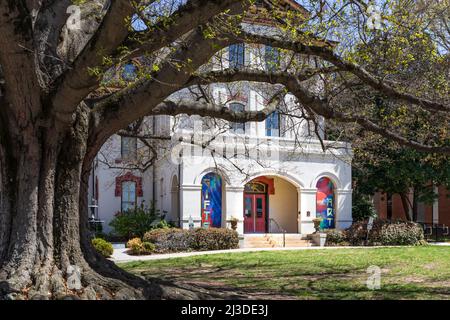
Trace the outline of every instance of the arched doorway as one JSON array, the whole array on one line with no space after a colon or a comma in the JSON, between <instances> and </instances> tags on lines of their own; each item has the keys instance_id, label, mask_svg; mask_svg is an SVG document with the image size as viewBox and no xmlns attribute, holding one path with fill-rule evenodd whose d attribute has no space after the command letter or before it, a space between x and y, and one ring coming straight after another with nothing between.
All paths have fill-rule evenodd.
<instances>
[{"instance_id":1,"label":"arched doorway","mask_svg":"<svg viewBox=\"0 0 450 320\"><path fill-rule=\"evenodd\" d=\"M316 199L316 217L323 219L320 226L323 229L331 229L335 228L335 214L336 216L335 207L335 186L333 182L330 178L326 177L321 177L318 181L316 185L317 190Z\"/></svg>"},{"instance_id":2,"label":"arched doorway","mask_svg":"<svg viewBox=\"0 0 450 320\"><path fill-rule=\"evenodd\" d=\"M250 181L244 187L244 233L279 233L284 231L288 233L298 233L298 215L299 195L296 187L288 180L278 176L267 175L258 177Z\"/></svg>"},{"instance_id":3,"label":"arched doorway","mask_svg":"<svg viewBox=\"0 0 450 320\"><path fill-rule=\"evenodd\" d=\"M208 173L202 178L201 207L201 224L203 228L207 228L211 227L220 228L222 225L222 178L218 174L214 173Z\"/></svg>"}]
</instances>

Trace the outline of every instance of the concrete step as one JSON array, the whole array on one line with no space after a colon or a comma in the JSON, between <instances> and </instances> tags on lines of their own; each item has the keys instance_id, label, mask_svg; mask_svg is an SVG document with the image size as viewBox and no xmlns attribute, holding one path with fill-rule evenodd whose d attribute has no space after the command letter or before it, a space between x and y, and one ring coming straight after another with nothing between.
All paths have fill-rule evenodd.
<instances>
[{"instance_id":1,"label":"concrete step","mask_svg":"<svg viewBox=\"0 0 450 320\"><path fill-rule=\"evenodd\" d=\"M249 235L244 235L243 248L258 248L283 247L283 234L251 234ZM308 247L312 245L310 241L306 240L306 236L301 234L286 234L284 240L285 238L285 247Z\"/></svg>"}]
</instances>

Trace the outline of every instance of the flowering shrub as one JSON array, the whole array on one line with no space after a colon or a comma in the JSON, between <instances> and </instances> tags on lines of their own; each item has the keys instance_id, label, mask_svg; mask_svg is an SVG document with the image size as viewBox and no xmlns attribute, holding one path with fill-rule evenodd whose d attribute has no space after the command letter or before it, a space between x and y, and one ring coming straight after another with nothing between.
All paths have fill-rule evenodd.
<instances>
[{"instance_id":1,"label":"flowering shrub","mask_svg":"<svg viewBox=\"0 0 450 320\"><path fill-rule=\"evenodd\" d=\"M155 250L155 246L153 243L147 242L142 242L140 238L134 238L130 240L127 243L126 247L129 248L129 253L136 255L140 255L149 254L153 253Z\"/></svg>"},{"instance_id":2,"label":"flowering shrub","mask_svg":"<svg viewBox=\"0 0 450 320\"><path fill-rule=\"evenodd\" d=\"M113 253L113 247L111 243L103 239L99 238L95 238L91 240L92 244L96 250L98 252L102 255L107 258L111 256Z\"/></svg>"}]
</instances>

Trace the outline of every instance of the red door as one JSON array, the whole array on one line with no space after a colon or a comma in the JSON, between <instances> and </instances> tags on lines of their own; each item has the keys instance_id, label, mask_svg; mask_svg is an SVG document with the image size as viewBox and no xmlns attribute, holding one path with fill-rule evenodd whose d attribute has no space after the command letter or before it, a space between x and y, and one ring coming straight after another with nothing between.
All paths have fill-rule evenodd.
<instances>
[{"instance_id":1,"label":"red door","mask_svg":"<svg viewBox=\"0 0 450 320\"><path fill-rule=\"evenodd\" d=\"M262 194L244 194L244 233L266 233L266 195Z\"/></svg>"}]
</instances>

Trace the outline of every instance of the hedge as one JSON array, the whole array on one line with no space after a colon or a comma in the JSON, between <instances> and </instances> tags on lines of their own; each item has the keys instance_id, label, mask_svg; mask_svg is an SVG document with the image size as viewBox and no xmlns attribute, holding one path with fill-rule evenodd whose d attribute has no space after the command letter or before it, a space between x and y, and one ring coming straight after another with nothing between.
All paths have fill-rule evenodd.
<instances>
[{"instance_id":1,"label":"hedge","mask_svg":"<svg viewBox=\"0 0 450 320\"><path fill-rule=\"evenodd\" d=\"M236 249L239 245L238 233L233 230L221 228L213 228L205 229L201 228L190 230L184 230L173 228L169 229L162 229L152 230L146 233L143 238L144 241L152 243L155 245L155 252L162 253L188 251L202 251L213 250Z\"/></svg>"}]
</instances>

